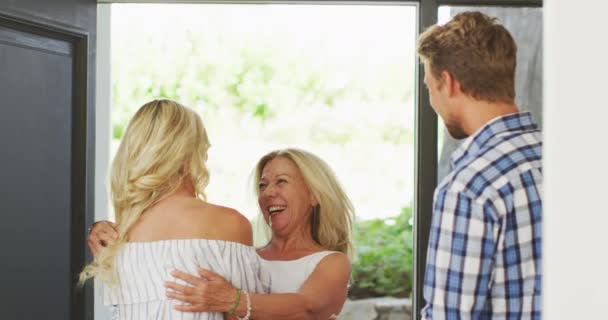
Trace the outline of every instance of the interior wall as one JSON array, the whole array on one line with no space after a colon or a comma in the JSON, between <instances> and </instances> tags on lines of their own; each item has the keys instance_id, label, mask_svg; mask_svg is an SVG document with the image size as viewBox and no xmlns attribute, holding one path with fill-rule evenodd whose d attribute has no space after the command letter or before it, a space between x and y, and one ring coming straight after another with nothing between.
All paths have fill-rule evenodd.
<instances>
[{"instance_id":1,"label":"interior wall","mask_svg":"<svg viewBox=\"0 0 608 320\"><path fill-rule=\"evenodd\" d=\"M604 169L608 160L606 124L608 117L608 104L606 100L606 76L608 72L608 47L605 37L604 22L608 13L608 2L600 0L574 1L546 0L545 5L545 27L544 93L545 97L544 116L544 236L544 274L543 285L544 307L543 319L559 320L582 319L607 319L606 292L608 285L608 254L606 248L608 241L608 210L606 202L608 171Z\"/></svg>"}]
</instances>

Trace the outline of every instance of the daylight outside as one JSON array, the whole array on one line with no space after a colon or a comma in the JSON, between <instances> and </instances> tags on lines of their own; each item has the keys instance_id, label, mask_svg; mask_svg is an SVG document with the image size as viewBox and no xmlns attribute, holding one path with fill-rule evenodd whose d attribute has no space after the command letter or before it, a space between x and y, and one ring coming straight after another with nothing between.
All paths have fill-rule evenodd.
<instances>
[{"instance_id":1,"label":"daylight outside","mask_svg":"<svg viewBox=\"0 0 608 320\"><path fill-rule=\"evenodd\" d=\"M353 237L356 250L348 302L339 319L387 319L381 312L393 313L393 317L405 318L412 287L413 252L412 215L414 184L414 138L416 7L404 5L305 5L113 4L111 21L112 133L112 156L134 112L144 103L155 98L174 99L200 113L211 141L208 164L212 179L206 191L209 201L235 208L256 224L260 216L252 184L252 171L258 159L268 151L286 147L302 148L318 155L332 167L355 207L357 216ZM266 240L261 228L255 228L256 245L264 245Z\"/></svg>"}]
</instances>

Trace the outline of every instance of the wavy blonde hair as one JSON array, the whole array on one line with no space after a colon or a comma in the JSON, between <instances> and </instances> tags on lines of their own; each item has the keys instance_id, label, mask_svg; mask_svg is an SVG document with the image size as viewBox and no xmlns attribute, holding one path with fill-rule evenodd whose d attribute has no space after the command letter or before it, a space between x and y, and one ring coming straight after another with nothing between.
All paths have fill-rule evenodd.
<instances>
[{"instance_id":1,"label":"wavy blonde hair","mask_svg":"<svg viewBox=\"0 0 608 320\"><path fill-rule=\"evenodd\" d=\"M129 124L112 163L110 176L111 194L116 220L118 239L102 249L93 262L85 267L79 276L81 284L93 276L109 284L115 284L117 280L115 269L115 257L127 241L129 232L144 211L163 198L176 190L187 179L191 180L196 196L203 200L207 200L204 191L209 181L209 173L205 163L210 145L207 134L200 117L196 112L174 101L168 100L155 100L143 105L136 113Z\"/></svg>"},{"instance_id":2,"label":"wavy blonde hair","mask_svg":"<svg viewBox=\"0 0 608 320\"><path fill-rule=\"evenodd\" d=\"M279 157L289 159L296 165L303 177L306 184L318 203L310 218L310 230L313 240L327 249L341 252L352 258L354 253L351 238L352 226L355 218L354 207L337 179L335 174L326 162L312 153L300 149L289 148L273 151L263 156L258 162L255 169L254 188L259 199L260 192L258 187L264 167L273 159Z\"/></svg>"}]
</instances>

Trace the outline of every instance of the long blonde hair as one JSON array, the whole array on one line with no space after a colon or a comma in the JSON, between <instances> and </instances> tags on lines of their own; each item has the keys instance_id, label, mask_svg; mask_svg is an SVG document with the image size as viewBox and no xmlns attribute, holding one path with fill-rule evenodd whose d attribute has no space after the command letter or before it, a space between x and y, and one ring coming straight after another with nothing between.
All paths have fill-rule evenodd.
<instances>
[{"instance_id":1,"label":"long blonde hair","mask_svg":"<svg viewBox=\"0 0 608 320\"><path fill-rule=\"evenodd\" d=\"M312 153L300 149L289 148L273 151L263 156L256 165L254 181L254 189L259 198L260 192L258 187L264 167L273 159L279 157L291 160L298 168L303 177L306 184L318 203L310 218L311 236L318 244L330 250L341 252L352 258L353 253L353 246L351 240L352 223L355 218L354 207L336 177L333 171L326 162Z\"/></svg>"},{"instance_id":2,"label":"long blonde hair","mask_svg":"<svg viewBox=\"0 0 608 320\"><path fill-rule=\"evenodd\" d=\"M143 105L136 113L130 122L112 163L110 176L111 194L116 220L118 239L101 250L94 261L85 267L79 276L81 284L93 276L109 284L115 284L117 280L115 269L115 257L128 239L128 234L143 212L155 203L174 191L187 179L191 180L196 196L202 199L206 199L204 191L209 181L209 173L205 163L210 145L201 119L196 112L170 100L155 100Z\"/></svg>"}]
</instances>

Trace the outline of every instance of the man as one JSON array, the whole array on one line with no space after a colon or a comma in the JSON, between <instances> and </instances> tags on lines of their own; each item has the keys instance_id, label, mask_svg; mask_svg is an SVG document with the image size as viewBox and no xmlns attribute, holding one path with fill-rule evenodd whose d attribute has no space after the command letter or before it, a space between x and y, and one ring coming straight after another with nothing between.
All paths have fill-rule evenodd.
<instances>
[{"instance_id":1,"label":"man","mask_svg":"<svg viewBox=\"0 0 608 320\"><path fill-rule=\"evenodd\" d=\"M425 84L428 88L432 107L442 118L450 134L457 139L466 138L451 157L451 171L439 185L435 193L424 289L425 306L422 311L422 319L541 319L541 223L542 201L541 134L529 113L520 113L514 101L516 46L509 32L494 19L478 12L466 12L457 15L445 25L432 26L421 35L418 42L418 52L425 69Z\"/></svg>"}]
</instances>

